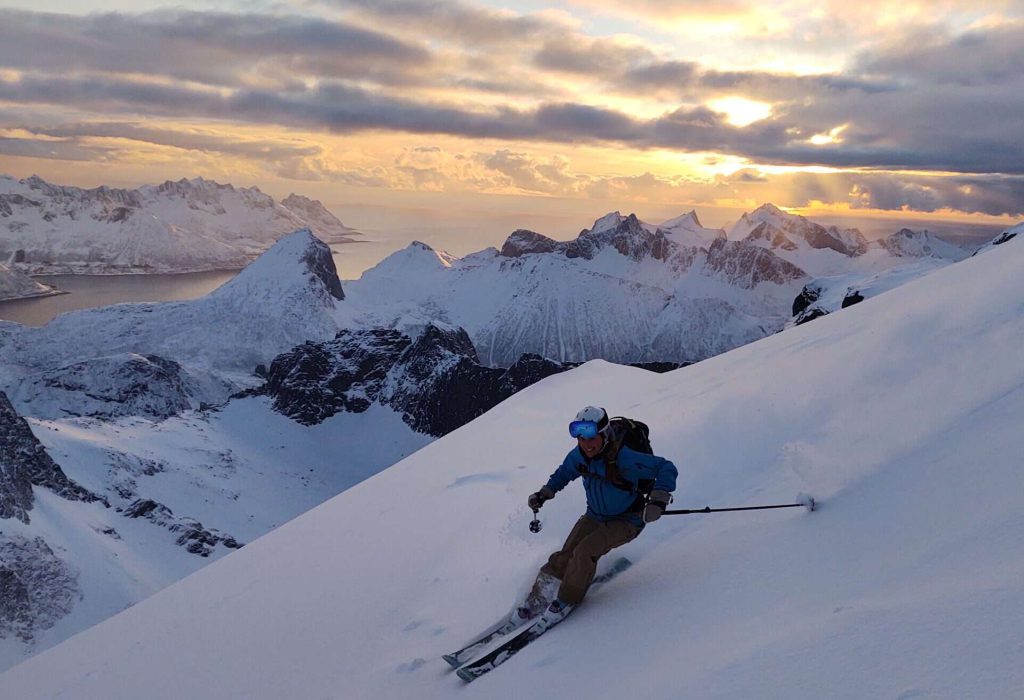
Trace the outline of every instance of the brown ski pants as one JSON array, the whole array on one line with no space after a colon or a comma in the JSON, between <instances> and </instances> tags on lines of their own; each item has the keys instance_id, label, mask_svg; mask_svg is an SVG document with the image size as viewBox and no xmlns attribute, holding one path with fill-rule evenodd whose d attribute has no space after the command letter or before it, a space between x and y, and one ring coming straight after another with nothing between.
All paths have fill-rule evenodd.
<instances>
[{"instance_id":1,"label":"brown ski pants","mask_svg":"<svg viewBox=\"0 0 1024 700\"><path fill-rule=\"evenodd\" d=\"M624 520L614 520L603 523L584 514L577 522L569 534L561 550L553 553L541 570L538 579L545 574L561 580L558 596L563 602L575 605L582 601L595 575L598 559L609 551L634 539L642 529Z\"/></svg>"}]
</instances>

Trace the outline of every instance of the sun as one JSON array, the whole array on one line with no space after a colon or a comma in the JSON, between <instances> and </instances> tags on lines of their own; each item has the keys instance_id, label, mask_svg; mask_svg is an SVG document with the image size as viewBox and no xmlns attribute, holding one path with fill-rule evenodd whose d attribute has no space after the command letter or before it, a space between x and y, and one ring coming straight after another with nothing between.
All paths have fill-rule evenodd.
<instances>
[{"instance_id":1,"label":"sun","mask_svg":"<svg viewBox=\"0 0 1024 700\"><path fill-rule=\"evenodd\" d=\"M744 127L768 117L772 114L772 104L736 96L730 96L711 100L706 103L709 108L716 112L724 114L727 122L738 127Z\"/></svg>"}]
</instances>

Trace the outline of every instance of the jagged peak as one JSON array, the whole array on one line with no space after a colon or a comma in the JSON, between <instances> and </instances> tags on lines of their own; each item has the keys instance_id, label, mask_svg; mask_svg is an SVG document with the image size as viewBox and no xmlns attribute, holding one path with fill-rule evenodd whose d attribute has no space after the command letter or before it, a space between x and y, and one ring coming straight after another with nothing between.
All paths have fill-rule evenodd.
<instances>
[{"instance_id":1,"label":"jagged peak","mask_svg":"<svg viewBox=\"0 0 1024 700\"><path fill-rule=\"evenodd\" d=\"M607 214L597 219L589 230L585 230L580 234L591 233L595 233L612 228L616 227L626 219L618 210Z\"/></svg>"},{"instance_id":2,"label":"jagged peak","mask_svg":"<svg viewBox=\"0 0 1024 700\"><path fill-rule=\"evenodd\" d=\"M700 229L704 228L699 219L696 210L692 209L688 212L661 223L660 227L665 229L682 227L685 228L695 228Z\"/></svg>"},{"instance_id":3,"label":"jagged peak","mask_svg":"<svg viewBox=\"0 0 1024 700\"><path fill-rule=\"evenodd\" d=\"M330 296L338 300L345 299L330 248L306 227L283 237L240 272L237 276L212 293L210 297L226 297L244 289L243 294L252 296L250 290L254 287L269 287L301 290L310 288L310 276L319 281Z\"/></svg>"},{"instance_id":4,"label":"jagged peak","mask_svg":"<svg viewBox=\"0 0 1024 700\"><path fill-rule=\"evenodd\" d=\"M752 213L754 215L759 214L769 214L775 216L792 216L802 218L798 215L789 213L781 209L777 206L767 201L755 209Z\"/></svg>"},{"instance_id":5,"label":"jagged peak","mask_svg":"<svg viewBox=\"0 0 1024 700\"><path fill-rule=\"evenodd\" d=\"M372 275L381 273L390 274L401 274L412 269L423 269L424 262L431 263L426 266L433 269L435 263L444 268L449 268L459 259L443 250L437 250L430 245L421 241L414 240L405 247L389 255L374 267L366 272Z\"/></svg>"}]
</instances>

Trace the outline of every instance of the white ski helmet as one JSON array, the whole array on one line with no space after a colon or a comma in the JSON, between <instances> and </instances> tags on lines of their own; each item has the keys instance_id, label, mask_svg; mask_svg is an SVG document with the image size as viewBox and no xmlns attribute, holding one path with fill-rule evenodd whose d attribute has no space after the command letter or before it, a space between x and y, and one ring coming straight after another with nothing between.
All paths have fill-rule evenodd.
<instances>
[{"instance_id":1,"label":"white ski helmet","mask_svg":"<svg viewBox=\"0 0 1024 700\"><path fill-rule=\"evenodd\" d=\"M600 407L590 406L586 406L576 414L576 421L588 421L596 424L599 433L603 433L609 426L609 418L605 409Z\"/></svg>"}]
</instances>

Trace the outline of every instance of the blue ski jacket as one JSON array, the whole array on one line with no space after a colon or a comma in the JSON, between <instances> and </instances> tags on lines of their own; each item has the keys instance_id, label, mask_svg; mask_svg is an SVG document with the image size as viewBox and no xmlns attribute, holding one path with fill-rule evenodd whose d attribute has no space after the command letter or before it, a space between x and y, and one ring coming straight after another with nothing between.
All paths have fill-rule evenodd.
<instances>
[{"instance_id":1,"label":"blue ski jacket","mask_svg":"<svg viewBox=\"0 0 1024 700\"><path fill-rule=\"evenodd\" d=\"M551 491L557 493L576 478L583 477L587 503L587 515L602 522L618 519L624 519L642 528L644 524L640 512L630 511L639 496L636 487L641 479L654 480L653 490L675 491L678 472L674 464L665 458L638 452L624 446L619 451L617 461L619 476L633 486L632 491L613 485L605 477L606 464L601 454L589 460L577 446L569 452L562 463L551 476L546 485Z\"/></svg>"}]
</instances>

